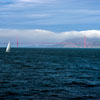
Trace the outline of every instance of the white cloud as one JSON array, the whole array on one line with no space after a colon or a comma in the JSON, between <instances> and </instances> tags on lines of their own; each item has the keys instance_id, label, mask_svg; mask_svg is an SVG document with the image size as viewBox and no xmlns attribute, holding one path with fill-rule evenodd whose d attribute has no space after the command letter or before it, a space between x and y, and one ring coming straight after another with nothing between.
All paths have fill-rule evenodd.
<instances>
[{"instance_id":1,"label":"white cloud","mask_svg":"<svg viewBox=\"0 0 100 100\"><path fill-rule=\"evenodd\" d=\"M18 0L19 2L30 3L49 3L54 1L56 0Z\"/></svg>"},{"instance_id":2,"label":"white cloud","mask_svg":"<svg viewBox=\"0 0 100 100\"><path fill-rule=\"evenodd\" d=\"M20 0L18 1L25 2L31 2L35 1L35 2L39 0Z\"/></svg>"},{"instance_id":3,"label":"white cloud","mask_svg":"<svg viewBox=\"0 0 100 100\"><path fill-rule=\"evenodd\" d=\"M76 31L64 32L62 33L63 35L68 37L69 38L80 37L84 37L85 36L89 38L94 38L92 37L96 38L100 38L100 30L88 30L84 31Z\"/></svg>"},{"instance_id":4,"label":"white cloud","mask_svg":"<svg viewBox=\"0 0 100 100\"><path fill-rule=\"evenodd\" d=\"M16 37L18 37L20 42L32 42L36 43L39 42L37 43L41 42L45 42L47 43L52 42L50 43L60 42L70 38L81 37L82 37L86 36L90 38L95 37L100 38L100 30L94 30L78 31L70 31L58 33L50 31L38 29L32 30L16 30L4 29L0 29L0 40L7 42L8 40L12 41L16 41Z\"/></svg>"},{"instance_id":5,"label":"white cloud","mask_svg":"<svg viewBox=\"0 0 100 100\"><path fill-rule=\"evenodd\" d=\"M70 9L66 10L61 10L57 11L53 10L53 12L56 12L68 14L80 14L93 15L99 15L100 14L100 10L95 10L83 9Z\"/></svg>"},{"instance_id":6,"label":"white cloud","mask_svg":"<svg viewBox=\"0 0 100 100\"><path fill-rule=\"evenodd\" d=\"M19 0L19 2L28 2L39 3L43 2L45 0Z\"/></svg>"}]
</instances>

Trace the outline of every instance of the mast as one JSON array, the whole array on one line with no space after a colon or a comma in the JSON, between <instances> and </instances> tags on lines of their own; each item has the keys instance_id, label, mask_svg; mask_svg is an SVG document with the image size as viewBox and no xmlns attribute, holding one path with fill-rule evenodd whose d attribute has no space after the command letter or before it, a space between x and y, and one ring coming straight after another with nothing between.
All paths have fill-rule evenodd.
<instances>
[{"instance_id":1,"label":"mast","mask_svg":"<svg viewBox=\"0 0 100 100\"><path fill-rule=\"evenodd\" d=\"M17 39L17 49L18 47L18 37Z\"/></svg>"},{"instance_id":2,"label":"mast","mask_svg":"<svg viewBox=\"0 0 100 100\"><path fill-rule=\"evenodd\" d=\"M86 48L86 36L84 36L84 48Z\"/></svg>"}]
</instances>

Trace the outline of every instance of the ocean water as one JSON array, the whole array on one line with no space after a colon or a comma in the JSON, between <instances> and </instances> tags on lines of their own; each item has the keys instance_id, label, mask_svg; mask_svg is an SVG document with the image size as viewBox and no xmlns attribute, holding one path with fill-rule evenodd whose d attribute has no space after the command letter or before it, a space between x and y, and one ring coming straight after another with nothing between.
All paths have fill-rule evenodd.
<instances>
[{"instance_id":1,"label":"ocean water","mask_svg":"<svg viewBox=\"0 0 100 100\"><path fill-rule=\"evenodd\" d=\"M100 49L56 49L50 48L52 49L40 48L35 49L31 48L12 48L10 53L6 53L4 48L3 48L1 49L0 50L0 100L100 100Z\"/></svg>"}]
</instances>

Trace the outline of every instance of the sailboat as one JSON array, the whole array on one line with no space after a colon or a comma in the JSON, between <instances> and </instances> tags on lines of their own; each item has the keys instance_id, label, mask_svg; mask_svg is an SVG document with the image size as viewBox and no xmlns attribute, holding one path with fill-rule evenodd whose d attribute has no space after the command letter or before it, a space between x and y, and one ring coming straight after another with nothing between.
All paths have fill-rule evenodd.
<instances>
[{"instance_id":1,"label":"sailboat","mask_svg":"<svg viewBox=\"0 0 100 100\"><path fill-rule=\"evenodd\" d=\"M10 52L10 42L9 40L6 50L6 52Z\"/></svg>"}]
</instances>

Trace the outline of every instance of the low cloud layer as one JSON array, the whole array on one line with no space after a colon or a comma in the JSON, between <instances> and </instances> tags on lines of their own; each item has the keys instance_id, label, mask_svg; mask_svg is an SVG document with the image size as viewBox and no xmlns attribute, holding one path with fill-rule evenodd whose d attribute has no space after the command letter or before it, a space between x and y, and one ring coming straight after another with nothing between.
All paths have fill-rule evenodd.
<instances>
[{"instance_id":1,"label":"low cloud layer","mask_svg":"<svg viewBox=\"0 0 100 100\"><path fill-rule=\"evenodd\" d=\"M100 38L100 30L94 30L78 31L72 31L62 32L58 33L50 31L38 29L32 30L16 30L4 29L0 29L0 37L1 43L10 41L15 42L16 42L16 37L21 43L23 42L24 44L24 42L28 43L26 42L30 43L28 42L34 43L32 42L36 43L45 42L47 43L52 42L52 43L59 42L63 41L67 39L79 37L83 37L86 36L88 38Z\"/></svg>"}]
</instances>

